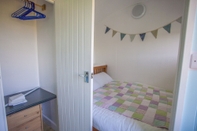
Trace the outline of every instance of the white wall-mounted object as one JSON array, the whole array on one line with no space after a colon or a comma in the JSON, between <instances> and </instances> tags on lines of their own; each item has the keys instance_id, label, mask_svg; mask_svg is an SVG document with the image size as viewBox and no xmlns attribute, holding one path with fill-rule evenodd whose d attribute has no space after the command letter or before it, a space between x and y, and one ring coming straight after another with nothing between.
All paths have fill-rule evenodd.
<instances>
[{"instance_id":1,"label":"white wall-mounted object","mask_svg":"<svg viewBox=\"0 0 197 131\"><path fill-rule=\"evenodd\" d=\"M191 59L190 66L191 69L197 69L197 53L195 53L191 55Z\"/></svg>"},{"instance_id":2,"label":"white wall-mounted object","mask_svg":"<svg viewBox=\"0 0 197 131\"><path fill-rule=\"evenodd\" d=\"M140 3L136 4L132 9L132 17L136 19L138 19L144 16L146 12L146 8L145 5L144 5Z\"/></svg>"}]
</instances>

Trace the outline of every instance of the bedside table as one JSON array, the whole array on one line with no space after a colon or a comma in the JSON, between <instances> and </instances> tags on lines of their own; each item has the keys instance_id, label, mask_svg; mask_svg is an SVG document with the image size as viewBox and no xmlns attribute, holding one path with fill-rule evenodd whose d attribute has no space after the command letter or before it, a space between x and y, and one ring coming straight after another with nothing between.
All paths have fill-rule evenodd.
<instances>
[{"instance_id":1,"label":"bedside table","mask_svg":"<svg viewBox=\"0 0 197 131\"><path fill-rule=\"evenodd\" d=\"M7 117L8 129L10 131L43 131L42 111L42 107L41 104L48 101L56 98L56 95L49 92L40 88L26 96L27 102L16 106L10 106L6 107L6 113ZM5 103L8 103L8 100L10 96L14 95L16 94L11 94L13 95L5 96ZM24 91L26 92L20 92L24 94L29 91Z\"/></svg>"}]
</instances>

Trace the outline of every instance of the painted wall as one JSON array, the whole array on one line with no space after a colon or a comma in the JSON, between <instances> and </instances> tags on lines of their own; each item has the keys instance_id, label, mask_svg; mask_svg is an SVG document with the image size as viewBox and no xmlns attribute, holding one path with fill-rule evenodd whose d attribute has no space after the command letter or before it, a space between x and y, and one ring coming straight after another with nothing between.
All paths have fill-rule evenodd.
<instances>
[{"instance_id":1,"label":"painted wall","mask_svg":"<svg viewBox=\"0 0 197 131\"><path fill-rule=\"evenodd\" d=\"M177 60L179 44L181 24L176 21L172 23L171 30L171 34L168 33L162 28L158 30L158 36L156 40L150 32L146 34L144 42L140 38L137 34L132 42L131 42L128 34L121 42L120 37L120 33L118 33L112 38L112 29L106 34L104 34L106 26L108 26L114 30L124 33L131 34L136 34L150 31L156 29L165 25L169 23L182 16L183 8L183 0L176 0L158 1L154 0L150 1L138 1L134 0L130 1L127 0L123 1L117 0L114 2L106 1L100 0L102 1L96 1L95 35L94 60L94 64L99 64L104 63L108 65L108 73L113 79L118 80L134 82L140 82L156 86L167 89L173 90L174 84L177 65ZM143 3L146 6L147 10L146 14L140 19L135 19L131 17L131 10L133 6L139 2Z\"/></svg>"},{"instance_id":2,"label":"painted wall","mask_svg":"<svg viewBox=\"0 0 197 131\"><path fill-rule=\"evenodd\" d=\"M197 70L190 69L192 70L189 71L188 80L188 84L186 90L186 98L184 102L185 102L184 107L183 119L181 129L181 131L187 131L185 130L196 131L197 129L197 102L196 104L197 96L197 78ZM197 21L197 11L195 8L196 12L195 28L194 31L193 40L192 53L197 53Z\"/></svg>"},{"instance_id":3,"label":"painted wall","mask_svg":"<svg viewBox=\"0 0 197 131\"><path fill-rule=\"evenodd\" d=\"M44 11L44 13L47 17L43 20L38 20L37 23L37 37L38 55L39 71L40 81L40 85L45 89L56 94L56 73L55 68L56 64L55 57L55 26L54 9L54 5L46 3L47 10ZM42 4L45 2L41 1L41 5Z\"/></svg>"},{"instance_id":4,"label":"painted wall","mask_svg":"<svg viewBox=\"0 0 197 131\"><path fill-rule=\"evenodd\" d=\"M39 86L38 65L37 52L37 42L36 25L36 21L24 21L17 19L12 18L10 15L15 11L24 6L24 3L20 1L14 0L13 1L1 0L0 3L0 61L2 69L2 75L4 91L4 95L6 95L26 90L31 89L37 86Z\"/></svg>"},{"instance_id":5,"label":"painted wall","mask_svg":"<svg viewBox=\"0 0 197 131\"><path fill-rule=\"evenodd\" d=\"M41 5L45 3L47 7L47 10L43 12L47 17L46 19L38 20L24 21L17 19L12 18L10 15L15 11L25 5L22 1L18 0L11 1L1 0L0 3L0 57L0 61L2 68L2 75L4 91L4 95L6 95L30 89L39 86L44 89L48 91L56 94L56 87L55 48L55 31L54 14L53 5L48 3L43 0L36 3ZM43 119L55 129L57 129L57 104L56 100L52 100L43 104ZM41 11L37 7L36 10Z\"/></svg>"},{"instance_id":6,"label":"painted wall","mask_svg":"<svg viewBox=\"0 0 197 131\"><path fill-rule=\"evenodd\" d=\"M40 86L44 89L55 94L56 94L56 72L55 45L55 26L54 5L50 4L45 2L47 8L45 12L44 10L44 14L47 16L44 20L38 21L37 22L37 38L38 54L39 72L40 82ZM43 117L46 122L54 129L57 130L58 119L57 108L57 102L56 100L52 100L43 104L42 108L43 110ZM43 0L38 2L41 4L41 6L44 2Z\"/></svg>"}]
</instances>

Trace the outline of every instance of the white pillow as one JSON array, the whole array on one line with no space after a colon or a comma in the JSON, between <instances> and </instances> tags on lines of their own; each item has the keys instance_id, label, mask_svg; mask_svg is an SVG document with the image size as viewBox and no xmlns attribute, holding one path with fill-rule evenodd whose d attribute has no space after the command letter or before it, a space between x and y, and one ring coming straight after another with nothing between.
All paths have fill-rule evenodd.
<instances>
[{"instance_id":1,"label":"white pillow","mask_svg":"<svg viewBox=\"0 0 197 131\"><path fill-rule=\"evenodd\" d=\"M95 90L101 87L93 78L93 90Z\"/></svg>"},{"instance_id":2,"label":"white pillow","mask_svg":"<svg viewBox=\"0 0 197 131\"><path fill-rule=\"evenodd\" d=\"M102 73L95 74L93 78L93 86L96 86L94 87L92 88L95 89L102 87L106 84L114 80L109 76L109 75L104 72L100 72Z\"/></svg>"}]
</instances>

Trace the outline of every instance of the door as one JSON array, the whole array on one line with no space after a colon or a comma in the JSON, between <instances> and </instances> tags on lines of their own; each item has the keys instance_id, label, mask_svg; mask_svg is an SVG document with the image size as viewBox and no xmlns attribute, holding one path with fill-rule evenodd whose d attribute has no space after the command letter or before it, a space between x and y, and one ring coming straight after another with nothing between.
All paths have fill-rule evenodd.
<instances>
[{"instance_id":1,"label":"door","mask_svg":"<svg viewBox=\"0 0 197 131\"><path fill-rule=\"evenodd\" d=\"M196 13L197 1L195 0L186 0L185 2L184 17L183 15L182 27L180 43L179 58L178 68L177 75L174 92L173 101L173 105L171 113L172 114L171 119L170 130L174 131L178 131L185 130L182 128L187 127L188 127L188 123L183 123L184 121L184 113L189 111L184 110L185 102L188 96L186 96L187 89L189 84L188 81L188 76L190 68L189 67L191 53L193 41L194 33L194 29ZM196 113L193 113L193 117L195 114ZM191 120L192 122L192 117ZM186 129L189 130L191 129Z\"/></svg>"},{"instance_id":2,"label":"door","mask_svg":"<svg viewBox=\"0 0 197 131\"><path fill-rule=\"evenodd\" d=\"M93 49L93 13L94 15L93 4L94 4L93 0L56 0L55 3L55 8L56 42L56 50L57 72L57 95L58 105L59 127L59 131L88 131L92 130L92 91L91 86L92 82L90 76L91 72L93 71L92 67L93 53L92 55ZM90 82L85 82L83 77L81 77L84 73L84 71L87 71L89 76L88 81Z\"/></svg>"},{"instance_id":3,"label":"door","mask_svg":"<svg viewBox=\"0 0 197 131\"><path fill-rule=\"evenodd\" d=\"M0 107L1 105L0 112L0 130L3 131L7 131L7 123L5 109L4 97L2 83L1 68L0 69Z\"/></svg>"}]
</instances>

